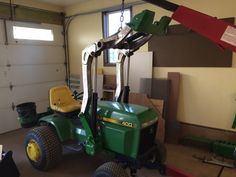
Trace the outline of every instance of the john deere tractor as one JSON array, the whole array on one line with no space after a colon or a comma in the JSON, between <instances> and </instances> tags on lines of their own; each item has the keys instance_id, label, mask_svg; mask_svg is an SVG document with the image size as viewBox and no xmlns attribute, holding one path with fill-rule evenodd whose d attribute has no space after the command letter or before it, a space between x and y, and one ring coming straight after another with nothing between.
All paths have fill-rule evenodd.
<instances>
[{"instance_id":1,"label":"john deere tractor","mask_svg":"<svg viewBox=\"0 0 236 177\"><path fill-rule=\"evenodd\" d=\"M51 115L44 116L38 119L38 127L34 128L27 133L25 140L25 150L28 158L33 167L39 170L46 170L52 168L61 161L62 155L62 146L68 142L72 143L74 149L83 150L89 155L94 155L103 151L114 154L114 162L108 162L100 166L94 173L94 177L127 177L128 175L124 167L131 169L131 175L135 174L137 169L149 164L163 163L165 159L165 148L159 143L155 144L155 137L158 118L156 112L150 108L145 107L128 103L128 98L129 90L128 83L124 88L123 79L123 62L125 58L128 58L151 38L153 34L163 35L171 19L168 17L162 17L160 21L153 23L154 17L154 12L146 10L135 16L131 22L121 29L115 34L107 38L99 40L83 50L82 55L83 95L82 101L73 98L71 90L66 86L60 86L50 89L50 107L53 111ZM97 58L103 50L112 49L120 49L119 57L117 61L117 88L114 101L98 101L97 91ZM92 68L93 61L95 66L92 73Z\"/></svg>"}]
</instances>

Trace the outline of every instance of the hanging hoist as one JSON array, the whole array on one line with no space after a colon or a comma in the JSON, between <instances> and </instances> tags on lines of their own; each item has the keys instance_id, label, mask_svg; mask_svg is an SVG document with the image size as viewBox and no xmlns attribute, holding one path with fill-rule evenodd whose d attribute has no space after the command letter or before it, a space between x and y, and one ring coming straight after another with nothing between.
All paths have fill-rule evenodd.
<instances>
[{"instance_id":1,"label":"hanging hoist","mask_svg":"<svg viewBox=\"0 0 236 177\"><path fill-rule=\"evenodd\" d=\"M119 31L122 29L124 20L124 11L125 9L124 0L122 0L121 7L121 11L120 22L120 26Z\"/></svg>"}]
</instances>

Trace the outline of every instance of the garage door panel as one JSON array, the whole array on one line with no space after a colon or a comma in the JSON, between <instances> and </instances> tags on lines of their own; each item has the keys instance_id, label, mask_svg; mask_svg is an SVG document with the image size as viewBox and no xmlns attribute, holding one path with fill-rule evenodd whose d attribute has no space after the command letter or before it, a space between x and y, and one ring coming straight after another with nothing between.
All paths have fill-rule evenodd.
<instances>
[{"instance_id":1,"label":"garage door panel","mask_svg":"<svg viewBox=\"0 0 236 177\"><path fill-rule=\"evenodd\" d=\"M1 99L0 104L0 109L5 109L11 107L11 106L13 102L13 96L12 91L8 88L1 88L0 91L0 101Z\"/></svg>"},{"instance_id":2,"label":"garage door panel","mask_svg":"<svg viewBox=\"0 0 236 177\"><path fill-rule=\"evenodd\" d=\"M5 67L1 67L0 65L0 88L4 87L8 87L9 86L8 73L8 69Z\"/></svg>"},{"instance_id":3,"label":"garage door panel","mask_svg":"<svg viewBox=\"0 0 236 177\"><path fill-rule=\"evenodd\" d=\"M49 107L49 100L43 100L45 101L36 102L37 112L39 113L46 112L48 107Z\"/></svg>"},{"instance_id":4,"label":"garage door panel","mask_svg":"<svg viewBox=\"0 0 236 177\"><path fill-rule=\"evenodd\" d=\"M44 100L48 100L49 98L49 92L50 88L60 85L64 85L67 84L63 81L59 81L61 82L54 82L31 85L27 85L13 88L13 97L14 103L15 105L20 104L26 102L38 102Z\"/></svg>"},{"instance_id":5,"label":"garage door panel","mask_svg":"<svg viewBox=\"0 0 236 177\"><path fill-rule=\"evenodd\" d=\"M14 130L20 128L20 126L19 122L17 118L18 118L16 111L14 111L10 108L6 109L0 109L0 133L5 133L5 132Z\"/></svg>"},{"instance_id":6,"label":"garage door panel","mask_svg":"<svg viewBox=\"0 0 236 177\"><path fill-rule=\"evenodd\" d=\"M0 30L0 44L4 44L5 42L5 35L3 30ZM0 29L4 29L4 25L3 20L0 20Z\"/></svg>"},{"instance_id":7,"label":"garage door panel","mask_svg":"<svg viewBox=\"0 0 236 177\"><path fill-rule=\"evenodd\" d=\"M8 57L7 54L7 47L5 45L1 45L0 43L0 66L6 66L7 64Z\"/></svg>"},{"instance_id":8,"label":"garage door panel","mask_svg":"<svg viewBox=\"0 0 236 177\"><path fill-rule=\"evenodd\" d=\"M5 46L5 36L2 22L0 19L0 100L5 100L0 102L0 133L2 133L14 130L20 127L19 121L17 119L18 116L16 110L12 111L12 104L17 105L26 102L35 102L39 113L46 111L49 104L48 92L51 87L61 85L65 85L66 69L64 62L65 62L65 55L63 46L64 40L62 33L63 29L62 26L56 25L27 23L7 21L7 28L9 45ZM13 39L13 25L17 26L42 29L49 29L53 30L54 36L54 41L17 40Z\"/></svg>"},{"instance_id":9,"label":"garage door panel","mask_svg":"<svg viewBox=\"0 0 236 177\"><path fill-rule=\"evenodd\" d=\"M9 44L20 45L44 45L59 46L63 46L64 40L63 33L63 27L59 25L45 24L26 23L20 22L7 21L7 25L8 39ZM14 39L13 34L13 26L27 27L32 28L47 29L51 29L53 32L54 37L54 41L46 41L30 40Z\"/></svg>"},{"instance_id":10,"label":"garage door panel","mask_svg":"<svg viewBox=\"0 0 236 177\"><path fill-rule=\"evenodd\" d=\"M9 63L12 65L28 65L47 64L63 64L65 61L65 57L64 50L62 47L54 46L35 46L15 45L11 45L7 47L9 48L8 49Z\"/></svg>"},{"instance_id":11,"label":"garage door panel","mask_svg":"<svg viewBox=\"0 0 236 177\"><path fill-rule=\"evenodd\" d=\"M65 80L66 70L64 65L62 64L58 64L60 65L41 65L23 66L19 66L11 67L11 69L8 73L9 80L11 80L12 84L17 86L22 85L36 84L39 83L54 81L58 81Z\"/></svg>"}]
</instances>

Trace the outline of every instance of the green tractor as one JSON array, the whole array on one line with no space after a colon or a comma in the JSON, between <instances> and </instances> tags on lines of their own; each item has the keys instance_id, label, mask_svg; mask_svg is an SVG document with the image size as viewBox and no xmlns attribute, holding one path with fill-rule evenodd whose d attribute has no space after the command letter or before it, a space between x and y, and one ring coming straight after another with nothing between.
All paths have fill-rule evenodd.
<instances>
[{"instance_id":1,"label":"green tractor","mask_svg":"<svg viewBox=\"0 0 236 177\"><path fill-rule=\"evenodd\" d=\"M50 89L50 107L53 112L52 114L41 116L37 121L38 126L29 131L25 138L25 150L28 158L33 167L39 170L46 170L52 168L62 160L62 146L70 144L74 149L83 150L89 155L94 155L100 152L104 151L114 155L114 162L108 162L100 166L94 173L94 177L124 177L129 176L124 168L130 168L133 177L137 170L144 166L156 164L163 164L165 159L165 150L163 145L159 143L155 143L155 137L158 118L156 112L150 108L145 107L128 103L129 88L128 83L124 88L123 79L123 61L128 58L151 38L153 34L163 35L171 19L168 17L164 17L158 22L153 23L154 16L154 12L146 10L135 16L129 24L112 36L98 41L83 50L82 57L83 91L83 97L82 101L73 98L71 90L66 86L61 86ZM97 57L105 50L111 48L120 49L119 58L117 62L117 87L114 101L98 101L97 91ZM94 71L92 72L92 64L94 60Z\"/></svg>"}]
</instances>

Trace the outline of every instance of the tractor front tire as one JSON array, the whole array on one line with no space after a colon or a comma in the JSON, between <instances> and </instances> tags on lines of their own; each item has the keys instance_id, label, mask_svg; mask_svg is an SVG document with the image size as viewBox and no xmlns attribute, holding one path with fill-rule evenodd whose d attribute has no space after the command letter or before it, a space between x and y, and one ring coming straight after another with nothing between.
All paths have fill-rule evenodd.
<instances>
[{"instance_id":1,"label":"tractor front tire","mask_svg":"<svg viewBox=\"0 0 236 177\"><path fill-rule=\"evenodd\" d=\"M150 169L152 169L158 167L158 165L163 165L165 163L167 156L167 152L166 148L164 144L158 141L155 144L155 150L153 154L150 158L146 163L146 167Z\"/></svg>"},{"instance_id":2,"label":"tractor front tire","mask_svg":"<svg viewBox=\"0 0 236 177\"><path fill-rule=\"evenodd\" d=\"M129 176L123 167L118 164L114 162L108 162L106 163L105 163L99 167L98 167L93 176L94 177L129 177Z\"/></svg>"},{"instance_id":3,"label":"tractor front tire","mask_svg":"<svg viewBox=\"0 0 236 177\"><path fill-rule=\"evenodd\" d=\"M41 126L33 129L28 132L25 138L25 143L24 141L25 146L25 150L28 158L33 167L37 169L42 171L47 170L54 167L55 166L61 161L62 157L62 147L59 139L54 129L48 126Z\"/></svg>"}]
</instances>

